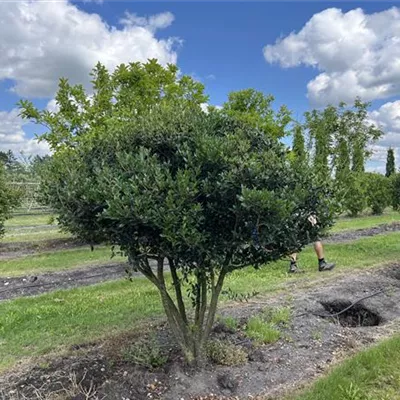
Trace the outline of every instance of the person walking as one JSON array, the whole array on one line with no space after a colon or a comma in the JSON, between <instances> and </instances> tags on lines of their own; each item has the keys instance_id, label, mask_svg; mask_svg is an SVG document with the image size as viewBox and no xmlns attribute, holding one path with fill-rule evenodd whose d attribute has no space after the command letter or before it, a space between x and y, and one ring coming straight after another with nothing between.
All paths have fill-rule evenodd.
<instances>
[{"instance_id":1,"label":"person walking","mask_svg":"<svg viewBox=\"0 0 400 400\"><path fill-rule=\"evenodd\" d=\"M332 270L335 266L335 263L330 263L325 260L324 253L323 245L321 240L317 240L314 244L314 250L317 256L318 260L318 269L320 272ZM290 262L289 273L296 273L300 272L297 263L297 253L290 254ZM317 220L315 216L310 216L308 219L312 226L314 226L317 224Z\"/></svg>"}]
</instances>

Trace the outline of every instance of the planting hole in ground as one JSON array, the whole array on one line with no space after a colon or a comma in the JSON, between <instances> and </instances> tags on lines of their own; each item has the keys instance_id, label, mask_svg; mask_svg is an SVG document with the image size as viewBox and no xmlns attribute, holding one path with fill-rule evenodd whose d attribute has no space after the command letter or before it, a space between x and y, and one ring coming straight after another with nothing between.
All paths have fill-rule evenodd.
<instances>
[{"instance_id":1,"label":"planting hole in ground","mask_svg":"<svg viewBox=\"0 0 400 400\"><path fill-rule=\"evenodd\" d=\"M390 270L388 275L392 278L398 280L400 280L400 267L395 267L397 268L394 268Z\"/></svg>"},{"instance_id":2,"label":"planting hole in ground","mask_svg":"<svg viewBox=\"0 0 400 400\"><path fill-rule=\"evenodd\" d=\"M373 312L363 305L361 304L357 304L352 307L339 315L329 319L333 321L338 321L342 326L347 327L376 326L381 323L381 318L378 313ZM327 312L331 314L335 314L340 312L348 307L352 304L350 301L339 300L335 300L330 302L321 302L322 305Z\"/></svg>"}]
</instances>

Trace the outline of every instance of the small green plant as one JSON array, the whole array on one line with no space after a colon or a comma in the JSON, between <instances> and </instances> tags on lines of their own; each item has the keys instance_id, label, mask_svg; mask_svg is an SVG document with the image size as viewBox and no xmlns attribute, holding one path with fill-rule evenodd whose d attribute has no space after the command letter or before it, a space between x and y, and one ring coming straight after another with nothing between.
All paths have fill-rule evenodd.
<instances>
[{"instance_id":1,"label":"small green plant","mask_svg":"<svg viewBox=\"0 0 400 400\"><path fill-rule=\"evenodd\" d=\"M234 317L229 316L221 319L221 323L227 328L232 331L236 331L238 327L239 323L238 322Z\"/></svg>"},{"instance_id":2,"label":"small green plant","mask_svg":"<svg viewBox=\"0 0 400 400\"><path fill-rule=\"evenodd\" d=\"M226 296L229 300L241 302L247 302L252 298L256 297L260 293L258 291L254 291L246 293L239 293L234 291L230 288L227 289L222 291L221 294Z\"/></svg>"},{"instance_id":3,"label":"small green plant","mask_svg":"<svg viewBox=\"0 0 400 400\"><path fill-rule=\"evenodd\" d=\"M274 325L287 327L289 325L291 318L291 311L290 307L280 307L276 309L267 308L263 310L263 316L265 316L265 320L270 323Z\"/></svg>"},{"instance_id":4,"label":"small green plant","mask_svg":"<svg viewBox=\"0 0 400 400\"><path fill-rule=\"evenodd\" d=\"M52 216L49 216L47 223L48 225L52 225L56 223L56 219L55 219L54 215L50 215Z\"/></svg>"},{"instance_id":5,"label":"small green plant","mask_svg":"<svg viewBox=\"0 0 400 400\"><path fill-rule=\"evenodd\" d=\"M206 346L206 354L208 358L213 362L220 365L231 366L245 364L247 361L247 355L243 348L226 341L216 340L210 340Z\"/></svg>"},{"instance_id":6,"label":"small green plant","mask_svg":"<svg viewBox=\"0 0 400 400\"><path fill-rule=\"evenodd\" d=\"M312 336L313 340L320 341L322 339L322 335L321 331L314 331L313 333L312 331Z\"/></svg>"},{"instance_id":7,"label":"small green plant","mask_svg":"<svg viewBox=\"0 0 400 400\"><path fill-rule=\"evenodd\" d=\"M123 358L125 361L132 362L150 369L162 367L167 362L168 356L162 352L158 342L154 337L149 340L145 341L145 340L135 343L126 349L123 353Z\"/></svg>"},{"instance_id":8,"label":"small green plant","mask_svg":"<svg viewBox=\"0 0 400 400\"><path fill-rule=\"evenodd\" d=\"M351 382L349 386L346 387L340 386L339 387L341 394L340 400L366 400L366 398L362 393L361 389L355 384Z\"/></svg>"},{"instance_id":9,"label":"small green plant","mask_svg":"<svg viewBox=\"0 0 400 400\"><path fill-rule=\"evenodd\" d=\"M256 316L249 319L246 328L246 334L249 338L254 340L257 344L268 344L273 343L279 340L280 336L280 332L273 324L269 322L265 322L264 319L259 316Z\"/></svg>"}]
</instances>

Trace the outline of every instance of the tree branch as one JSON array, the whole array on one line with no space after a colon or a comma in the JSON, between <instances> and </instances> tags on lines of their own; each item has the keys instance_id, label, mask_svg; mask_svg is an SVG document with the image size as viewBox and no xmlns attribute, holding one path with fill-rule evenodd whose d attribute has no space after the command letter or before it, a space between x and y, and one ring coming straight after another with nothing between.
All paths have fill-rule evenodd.
<instances>
[{"instance_id":1,"label":"tree branch","mask_svg":"<svg viewBox=\"0 0 400 400\"><path fill-rule=\"evenodd\" d=\"M217 305L219 296L222 289L225 277L228 271L225 267L221 270L216 285L212 287L212 295L210 303L208 315L205 328L201 340L202 344L209 336L214 322Z\"/></svg>"},{"instance_id":2,"label":"tree branch","mask_svg":"<svg viewBox=\"0 0 400 400\"><path fill-rule=\"evenodd\" d=\"M187 319L185 306L183 300L182 292L181 287L181 282L178 276L176 267L173 259L169 258L168 259L168 260L170 268L176 295L178 306L179 311L185 324L187 324Z\"/></svg>"}]
</instances>

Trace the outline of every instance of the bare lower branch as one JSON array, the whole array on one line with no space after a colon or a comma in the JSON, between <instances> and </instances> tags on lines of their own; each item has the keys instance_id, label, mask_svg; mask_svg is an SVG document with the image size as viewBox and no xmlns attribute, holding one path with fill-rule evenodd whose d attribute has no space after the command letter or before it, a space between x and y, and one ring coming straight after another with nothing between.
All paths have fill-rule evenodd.
<instances>
[{"instance_id":1,"label":"bare lower branch","mask_svg":"<svg viewBox=\"0 0 400 400\"><path fill-rule=\"evenodd\" d=\"M181 287L181 282L178 276L176 266L174 262L175 261L170 258L168 258L168 260L170 268L176 295L178 306L178 308L184 322L187 324L187 320L186 311L183 299Z\"/></svg>"},{"instance_id":2,"label":"bare lower branch","mask_svg":"<svg viewBox=\"0 0 400 400\"><path fill-rule=\"evenodd\" d=\"M209 337L215 317L217 307L218 299L222 289L225 277L227 273L227 269L223 268L220 273L216 284L212 286L212 295L210 303L209 310L206 323L201 341L203 342Z\"/></svg>"}]
</instances>

